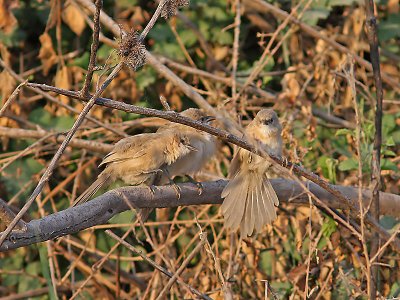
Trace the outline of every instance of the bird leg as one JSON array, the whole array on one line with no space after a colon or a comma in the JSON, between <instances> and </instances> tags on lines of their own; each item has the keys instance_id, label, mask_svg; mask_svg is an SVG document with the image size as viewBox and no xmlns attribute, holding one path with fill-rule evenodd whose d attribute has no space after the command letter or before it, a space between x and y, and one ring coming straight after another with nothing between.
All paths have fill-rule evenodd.
<instances>
[{"instance_id":1,"label":"bird leg","mask_svg":"<svg viewBox=\"0 0 400 300\"><path fill-rule=\"evenodd\" d=\"M181 189L174 181L171 177L167 169L164 169L162 170L168 179L169 180L169 184L174 188L178 201L179 200L181 196Z\"/></svg>"},{"instance_id":2,"label":"bird leg","mask_svg":"<svg viewBox=\"0 0 400 300\"><path fill-rule=\"evenodd\" d=\"M201 182L200 182L196 180L192 177L190 175L186 175L186 176L191 183L196 185L198 190L198 194L201 195L203 192L204 188Z\"/></svg>"}]
</instances>

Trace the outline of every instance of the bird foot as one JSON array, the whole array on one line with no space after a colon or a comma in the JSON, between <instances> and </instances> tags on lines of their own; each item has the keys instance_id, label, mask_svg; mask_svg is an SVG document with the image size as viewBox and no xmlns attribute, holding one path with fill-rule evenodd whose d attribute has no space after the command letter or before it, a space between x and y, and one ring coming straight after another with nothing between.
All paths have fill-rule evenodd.
<instances>
[{"instance_id":1,"label":"bird foot","mask_svg":"<svg viewBox=\"0 0 400 300\"><path fill-rule=\"evenodd\" d=\"M198 190L198 194L201 195L203 193L204 189L204 188L201 182L200 182L196 180L192 177L188 175L186 175L188 179L191 183L196 185Z\"/></svg>"},{"instance_id":2,"label":"bird foot","mask_svg":"<svg viewBox=\"0 0 400 300\"><path fill-rule=\"evenodd\" d=\"M154 197L157 187L153 185L149 185L151 186L147 186Z\"/></svg>"},{"instance_id":3,"label":"bird foot","mask_svg":"<svg viewBox=\"0 0 400 300\"><path fill-rule=\"evenodd\" d=\"M174 189L178 200L181 198L181 188L172 180L171 179L170 184Z\"/></svg>"}]
</instances>

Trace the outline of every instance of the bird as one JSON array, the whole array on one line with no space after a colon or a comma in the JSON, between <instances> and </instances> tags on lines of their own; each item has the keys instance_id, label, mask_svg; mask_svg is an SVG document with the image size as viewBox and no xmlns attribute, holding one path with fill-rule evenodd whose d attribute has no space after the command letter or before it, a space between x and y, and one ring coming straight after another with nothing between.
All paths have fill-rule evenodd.
<instances>
[{"instance_id":1,"label":"bird","mask_svg":"<svg viewBox=\"0 0 400 300\"><path fill-rule=\"evenodd\" d=\"M157 131L157 133L161 133L171 131L180 133L188 139L191 146L192 146L197 150L189 152L185 155L180 156L177 160L165 167L165 172L159 174L158 184L163 185L169 180L177 176L186 176L189 180L197 185L199 189L199 195L202 191L201 183L197 182L194 177L211 158L216 152L217 146L215 137L207 132L200 130L181 124L172 122L160 127ZM208 125L215 120L215 116L208 116L203 110L196 108L190 108L179 113L183 116Z\"/></svg>"},{"instance_id":2,"label":"bird","mask_svg":"<svg viewBox=\"0 0 400 300\"><path fill-rule=\"evenodd\" d=\"M92 183L90 187L79 196L73 204L75 206L83 203L90 199L102 186L106 186L120 178L126 185L146 185L150 187L153 185L158 173L162 173L164 168L170 165L182 156L186 155L192 151L196 152L198 150L190 144L189 139L182 134L176 131L169 131L157 133L145 133L128 137L123 139L116 143L112 151L105 156L99 166L99 168L105 166L104 170L100 173L96 181Z\"/></svg>"},{"instance_id":3,"label":"bird","mask_svg":"<svg viewBox=\"0 0 400 300\"><path fill-rule=\"evenodd\" d=\"M228 176L230 180L220 195L224 200L221 206L221 211L224 218L225 227L234 231L240 228L240 234L241 238L245 238L261 231L264 225L272 223L277 217L275 207L279 205L279 200L268 178L274 172L272 164L264 158L261 157L242 148L235 147L234 156L231 162ZM249 124L246 128L244 136L259 149L278 157L282 156L282 127L275 111L271 109L263 109L258 112L256 116Z\"/></svg>"}]
</instances>

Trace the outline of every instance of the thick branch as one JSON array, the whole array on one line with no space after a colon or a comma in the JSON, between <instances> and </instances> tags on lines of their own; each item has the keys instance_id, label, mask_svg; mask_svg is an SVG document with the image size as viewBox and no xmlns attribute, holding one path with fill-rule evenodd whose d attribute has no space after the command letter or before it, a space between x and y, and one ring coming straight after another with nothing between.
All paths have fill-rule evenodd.
<instances>
[{"instance_id":1,"label":"thick branch","mask_svg":"<svg viewBox=\"0 0 400 300\"><path fill-rule=\"evenodd\" d=\"M227 182L223 180L218 181L203 183L204 191L200 196L195 185L189 183L179 184L181 188L181 198L178 200L174 189L170 186L157 187L155 194L151 193L147 187L123 187L108 192L86 203L27 223L27 230L23 232L13 231L0 249L1 252L75 233L96 225L104 224L112 217L117 214L130 209L125 199L129 200L133 207L142 208L150 207L156 208L211 204L222 204L220 195ZM280 179L271 179L272 184L281 202L286 203L309 205L309 198L300 185L295 181ZM381 212L387 215L400 216L400 196L387 193L380 193L381 207ZM332 208L345 209L346 205L336 197L332 197L330 193L313 183L309 182L308 186L311 192L322 201ZM334 186L355 203L358 201L358 189L353 187ZM371 195L370 191L364 190L363 195L364 203L368 203Z\"/></svg>"}]
</instances>

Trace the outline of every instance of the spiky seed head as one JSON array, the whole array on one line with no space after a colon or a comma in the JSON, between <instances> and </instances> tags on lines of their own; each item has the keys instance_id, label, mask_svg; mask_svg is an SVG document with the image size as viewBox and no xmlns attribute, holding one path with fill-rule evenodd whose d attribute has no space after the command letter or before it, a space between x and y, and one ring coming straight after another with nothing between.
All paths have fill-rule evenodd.
<instances>
[{"instance_id":1,"label":"spiky seed head","mask_svg":"<svg viewBox=\"0 0 400 300\"><path fill-rule=\"evenodd\" d=\"M130 30L132 31L126 33L119 41L119 56L123 59L125 64L129 67L135 71L143 65L145 64L146 56L146 49L141 40L139 32L134 30Z\"/></svg>"},{"instance_id":2,"label":"spiky seed head","mask_svg":"<svg viewBox=\"0 0 400 300\"><path fill-rule=\"evenodd\" d=\"M161 16L166 19L168 19L173 16L177 14L179 8L182 7L188 6L190 2L189 0L168 0L164 5L163 10L162 8Z\"/></svg>"}]
</instances>

